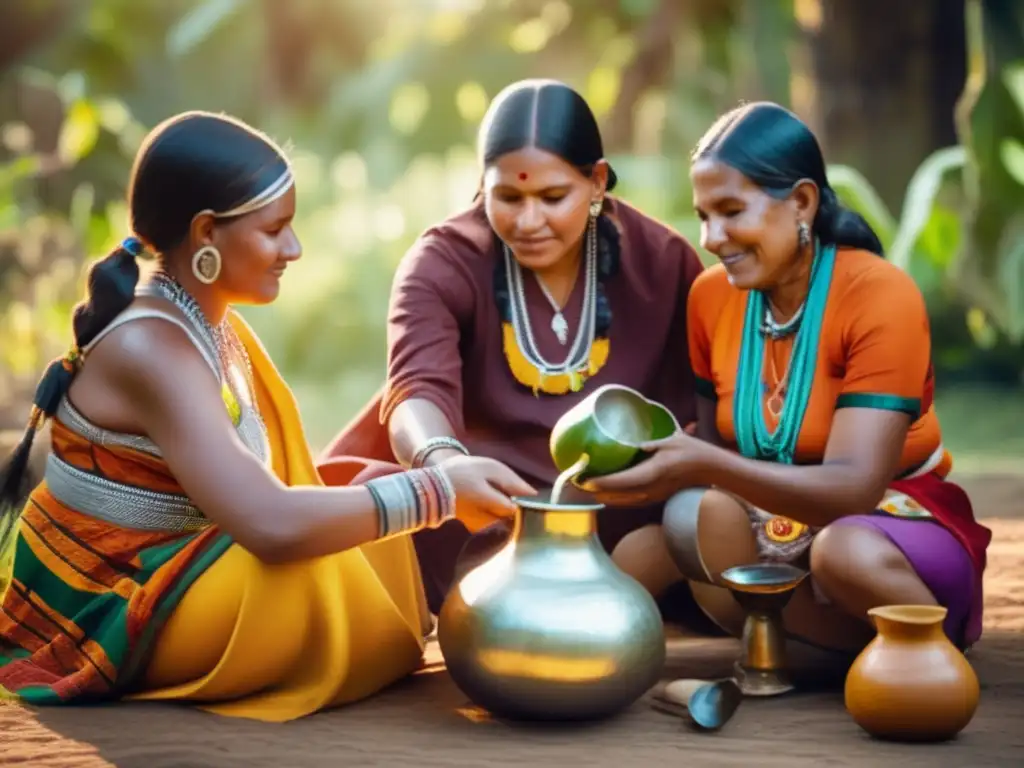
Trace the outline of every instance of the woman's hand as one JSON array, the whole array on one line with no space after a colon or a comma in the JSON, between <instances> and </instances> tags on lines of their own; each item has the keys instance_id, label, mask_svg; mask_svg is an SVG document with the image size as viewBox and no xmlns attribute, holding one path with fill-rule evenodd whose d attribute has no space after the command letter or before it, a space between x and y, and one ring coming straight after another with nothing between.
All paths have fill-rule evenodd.
<instances>
[{"instance_id":1,"label":"woman's hand","mask_svg":"<svg viewBox=\"0 0 1024 768\"><path fill-rule=\"evenodd\" d=\"M461 455L441 461L437 465L445 470L456 492L456 517L473 533L501 519L514 517L516 507L510 496L536 496L537 491L501 462L488 458Z\"/></svg>"},{"instance_id":2,"label":"woman's hand","mask_svg":"<svg viewBox=\"0 0 1024 768\"><path fill-rule=\"evenodd\" d=\"M583 489L595 494L599 501L610 506L641 506L664 501L680 490L702 483L701 476L709 464L710 454L716 448L684 431L664 439L643 444L640 449L653 454L634 467L614 474L592 479L582 485Z\"/></svg>"}]
</instances>

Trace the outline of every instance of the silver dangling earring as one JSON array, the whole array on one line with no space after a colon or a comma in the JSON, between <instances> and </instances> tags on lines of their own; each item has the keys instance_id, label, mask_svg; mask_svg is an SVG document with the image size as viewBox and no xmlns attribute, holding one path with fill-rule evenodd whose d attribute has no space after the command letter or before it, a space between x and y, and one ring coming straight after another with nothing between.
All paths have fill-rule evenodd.
<instances>
[{"instance_id":1,"label":"silver dangling earring","mask_svg":"<svg viewBox=\"0 0 1024 768\"><path fill-rule=\"evenodd\" d=\"M603 207L603 199L598 199L591 202L589 209L589 213L592 218L596 218L602 213Z\"/></svg>"},{"instance_id":2,"label":"silver dangling earring","mask_svg":"<svg viewBox=\"0 0 1024 768\"><path fill-rule=\"evenodd\" d=\"M222 258L218 249L213 246L206 246L196 251L192 258L191 266L193 274L197 280L206 285L213 284L219 277L222 266Z\"/></svg>"},{"instance_id":3,"label":"silver dangling earring","mask_svg":"<svg viewBox=\"0 0 1024 768\"><path fill-rule=\"evenodd\" d=\"M801 247L808 247L811 243L811 234L809 225L803 221L798 222L798 242Z\"/></svg>"}]
</instances>

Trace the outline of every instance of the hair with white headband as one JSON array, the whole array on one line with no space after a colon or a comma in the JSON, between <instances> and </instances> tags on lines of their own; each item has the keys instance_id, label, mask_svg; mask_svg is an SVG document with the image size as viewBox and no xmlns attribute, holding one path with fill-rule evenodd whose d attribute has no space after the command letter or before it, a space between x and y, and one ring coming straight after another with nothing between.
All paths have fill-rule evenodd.
<instances>
[{"instance_id":1,"label":"hair with white headband","mask_svg":"<svg viewBox=\"0 0 1024 768\"><path fill-rule=\"evenodd\" d=\"M143 142L135 161L129 185L128 199L133 234L158 253L165 253L179 246L188 236L191 225L197 214L208 213L219 219L228 219L251 213L275 201L289 190L294 182L291 166L282 149L267 136L244 123L231 117L204 112L189 112L173 117L154 128Z\"/></svg>"},{"instance_id":2,"label":"hair with white headband","mask_svg":"<svg viewBox=\"0 0 1024 768\"><path fill-rule=\"evenodd\" d=\"M4 551L16 529L20 500L27 493L26 471L35 432L54 413L80 367L81 353L98 334L133 301L139 277L138 258L147 246L162 256L186 243L193 221L199 214L211 214L218 220L234 219L256 211L283 197L294 184L291 166L281 148L265 135L242 122L228 116L196 111L176 115L154 128L143 141L134 162L127 193L132 233L109 254L93 264L89 271L87 297L75 307L72 320L74 339L69 352L51 363L38 384L24 438L0 471L0 552Z\"/></svg>"}]
</instances>

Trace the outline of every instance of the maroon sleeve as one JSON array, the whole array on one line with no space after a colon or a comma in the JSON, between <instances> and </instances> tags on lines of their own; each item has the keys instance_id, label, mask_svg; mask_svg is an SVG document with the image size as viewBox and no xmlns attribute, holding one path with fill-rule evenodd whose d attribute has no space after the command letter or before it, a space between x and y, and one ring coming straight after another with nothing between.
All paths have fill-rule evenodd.
<instances>
[{"instance_id":1,"label":"maroon sleeve","mask_svg":"<svg viewBox=\"0 0 1024 768\"><path fill-rule=\"evenodd\" d=\"M394 410L402 402L411 398L424 398L439 407L459 435L463 431L462 364L460 349L461 329L473 320L475 295L471 274L452 254L450 246L437 233L421 236L405 256L395 273L390 300L387 331L388 345L387 377L381 407L381 421L386 424Z\"/></svg>"}]
</instances>

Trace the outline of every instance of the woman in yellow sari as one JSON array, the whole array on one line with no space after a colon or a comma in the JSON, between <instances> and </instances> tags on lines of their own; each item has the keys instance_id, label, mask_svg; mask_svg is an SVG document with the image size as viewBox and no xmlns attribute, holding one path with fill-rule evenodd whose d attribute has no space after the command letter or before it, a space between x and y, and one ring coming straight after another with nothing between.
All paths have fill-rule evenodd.
<instances>
[{"instance_id":1,"label":"woman in yellow sari","mask_svg":"<svg viewBox=\"0 0 1024 768\"><path fill-rule=\"evenodd\" d=\"M425 469L375 475L343 460L327 468L333 487L325 487L309 455L293 398L251 330L230 307L236 303L266 304L277 297L283 272L302 252L291 225L296 201L292 171L282 151L267 137L228 117L193 112L173 117L150 133L135 160L128 196L133 235L90 269L88 297L73 312L74 344L41 378L25 438L0 473L0 564L14 555L13 570L0 576L0 692L37 705L125 698L190 701L223 714L273 721L287 720L367 696L413 671L420 662L428 619L416 558L408 534L482 508L497 518L512 513L508 495L533 491L510 471L489 459L458 457ZM21 508L25 467L35 432L52 418L52 446L44 478ZM141 282L138 258L147 250L156 255L156 269Z\"/></svg>"}]
</instances>

